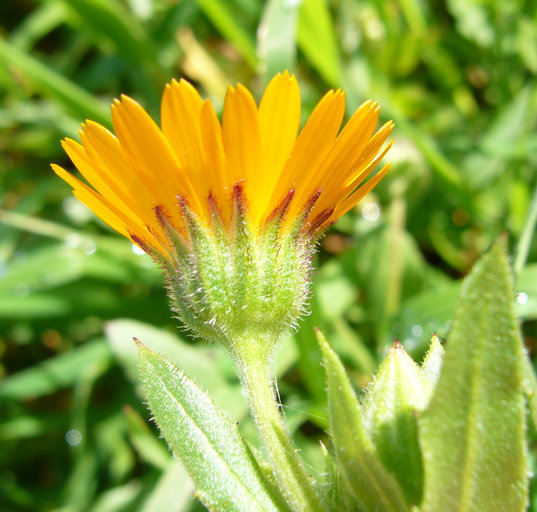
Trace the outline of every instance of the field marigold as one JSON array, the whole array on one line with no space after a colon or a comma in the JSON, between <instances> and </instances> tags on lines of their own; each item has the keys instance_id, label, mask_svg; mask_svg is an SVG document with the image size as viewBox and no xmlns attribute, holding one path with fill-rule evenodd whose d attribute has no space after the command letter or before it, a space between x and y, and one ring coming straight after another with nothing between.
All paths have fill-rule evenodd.
<instances>
[{"instance_id":1,"label":"field marigold","mask_svg":"<svg viewBox=\"0 0 537 512\"><path fill-rule=\"evenodd\" d=\"M244 85L228 88L221 124L209 99L204 101L187 81L174 81L167 85L162 100L161 129L138 103L126 96L114 101L111 111L115 135L95 122L87 121L80 132L81 144L67 138L61 144L89 186L55 164L52 169L73 188L74 195L110 226L151 254L164 270L175 311L182 320L201 336L227 341L239 335L260 335L266 328L278 333L296 320L307 297L311 257L317 237L370 191L388 171L389 164L363 184L392 144L382 148L393 127L391 120L375 132L380 107L370 100L361 105L340 132L346 104L343 91L330 91L322 98L298 135L301 104L297 79L286 72L271 79L258 106Z\"/></svg>"}]
</instances>

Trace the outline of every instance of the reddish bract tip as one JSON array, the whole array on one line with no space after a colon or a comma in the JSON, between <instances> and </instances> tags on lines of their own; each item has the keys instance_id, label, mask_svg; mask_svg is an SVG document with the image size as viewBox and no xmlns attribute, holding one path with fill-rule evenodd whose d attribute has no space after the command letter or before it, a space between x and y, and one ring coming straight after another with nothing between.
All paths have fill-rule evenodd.
<instances>
[{"instance_id":1,"label":"reddish bract tip","mask_svg":"<svg viewBox=\"0 0 537 512\"><path fill-rule=\"evenodd\" d=\"M129 235L132 241L137 245L145 252L150 255L151 255L153 251L149 248L149 246L143 239L138 236L134 234L129 232Z\"/></svg>"},{"instance_id":2,"label":"reddish bract tip","mask_svg":"<svg viewBox=\"0 0 537 512\"><path fill-rule=\"evenodd\" d=\"M310 223L306 231L312 235L315 234L318 230L322 228L324 224L328 221L334 210L333 207L329 209L325 210L318 214Z\"/></svg>"},{"instance_id":3,"label":"reddish bract tip","mask_svg":"<svg viewBox=\"0 0 537 512\"><path fill-rule=\"evenodd\" d=\"M289 190L289 191L278 206L273 210L267 218L266 224L268 224L277 218L279 218L279 221L282 222L288 210L292 200L295 194L295 189L293 188Z\"/></svg>"},{"instance_id":4,"label":"reddish bract tip","mask_svg":"<svg viewBox=\"0 0 537 512\"><path fill-rule=\"evenodd\" d=\"M396 350L404 350L404 347L399 340L399 339L396 338L393 343L393 344L392 348Z\"/></svg>"}]
</instances>

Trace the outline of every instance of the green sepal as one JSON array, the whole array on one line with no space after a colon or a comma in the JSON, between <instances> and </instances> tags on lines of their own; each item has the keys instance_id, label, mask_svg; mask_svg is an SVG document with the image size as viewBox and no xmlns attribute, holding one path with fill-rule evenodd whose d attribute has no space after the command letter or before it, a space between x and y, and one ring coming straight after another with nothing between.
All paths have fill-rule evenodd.
<instances>
[{"instance_id":1,"label":"green sepal","mask_svg":"<svg viewBox=\"0 0 537 512\"><path fill-rule=\"evenodd\" d=\"M257 289L256 270L256 265L257 255L252 242L253 239L249 222L246 215L247 207L244 196L244 192L241 184L235 184L233 191L233 208L231 226L230 240L232 240L230 258L235 275L241 277L233 280L230 295L240 307L244 306L248 307L254 304L248 296L252 294L253 289Z\"/></svg>"},{"instance_id":2,"label":"green sepal","mask_svg":"<svg viewBox=\"0 0 537 512\"><path fill-rule=\"evenodd\" d=\"M191 250L187 260L187 275L193 289L189 296L189 308L194 315L193 324L198 326L199 332L205 337L211 338L214 332L218 332L216 339L224 335L225 323L221 321L227 316L220 306L228 302L229 292L229 283L226 278L225 265L226 261L221 251L222 239L226 236L220 232L220 241L217 237L219 232L211 230L208 226L204 224L190 208L187 202L181 201L181 210L190 235Z\"/></svg>"},{"instance_id":3,"label":"green sepal","mask_svg":"<svg viewBox=\"0 0 537 512\"><path fill-rule=\"evenodd\" d=\"M425 488L422 512L462 511L467 512L521 512L526 509L528 498L528 472L525 441L525 414L522 387L522 364L524 353L514 309L513 281L505 248L505 241L500 240L476 265L464 284L452 329L449 335L440 377L429 405L419 420L425 475Z\"/></svg>"},{"instance_id":4,"label":"green sepal","mask_svg":"<svg viewBox=\"0 0 537 512\"><path fill-rule=\"evenodd\" d=\"M198 323L198 317L196 310L202 308L207 309L203 304L205 298L201 292L201 283L199 273L191 271L197 266L193 262L192 244L190 238L192 231L196 231L196 227L192 225L192 220L189 214L189 207L181 197L179 203L184 222L188 227L188 232L181 233L176 228L164 210L159 205L154 209L156 217L165 234L173 252L173 265L162 268L171 301L171 310L187 325L192 325Z\"/></svg>"},{"instance_id":5,"label":"green sepal","mask_svg":"<svg viewBox=\"0 0 537 512\"><path fill-rule=\"evenodd\" d=\"M323 356L323 361L326 372L329 422L338 469L347 485L341 485L337 492L343 492L346 488L350 493L347 501L352 504L351 510L358 510L384 512L409 512L400 488L394 476L384 468L364 427L361 408L342 364L321 333L316 331Z\"/></svg>"},{"instance_id":6,"label":"green sepal","mask_svg":"<svg viewBox=\"0 0 537 512\"><path fill-rule=\"evenodd\" d=\"M200 390L193 381L174 365L137 341L140 372L149 406L162 434L175 454L181 459L197 488L197 494L209 510L230 512L255 511L275 511L280 510L275 504L264 482L263 476L240 434L236 425L232 423L208 395Z\"/></svg>"},{"instance_id":7,"label":"green sepal","mask_svg":"<svg viewBox=\"0 0 537 512\"><path fill-rule=\"evenodd\" d=\"M155 208L156 217L166 234L173 253L173 265L162 266L173 310L181 321L199 337L222 344L233 351L233 345L243 339L269 340L272 345L281 334L294 325L303 311L309 291L312 255L314 247L310 239L299 236L302 224L284 225L285 213L292 196L282 203L260 233L253 229L241 185L237 183L233 189L233 214L229 225L225 226L215 201L209 196L209 222L199 217L190 207L186 199L178 197L180 210L185 227L179 232L161 208ZM267 353L273 349L271 345L263 348Z\"/></svg>"},{"instance_id":8,"label":"green sepal","mask_svg":"<svg viewBox=\"0 0 537 512\"><path fill-rule=\"evenodd\" d=\"M429 348L421 365L423 373L427 379L431 382L432 386L436 386L441 370L444 354L444 348L438 336L434 334L431 339Z\"/></svg>"},{"instance_id":9,"label":"green sepal","mask_svg":"<svg viewBox=\"0 0 537 512\"><path fill-rule=\"evenodd\" d=\"M417 412L423 410L428 402L432 387L431 382L426 378L421 369L412 359L399 342L395 342L382 363L370 388L363 406L363 416L365 428L375 447L379 457L386 469L393 474L399 483L409 505L421 503L423 485L423 464L418 435Z\"/></svg>"},{"instance_id":10,"label":"green sepal","mask_svg":"<svg viewBox=\"0 0 537 512\"><path fill-rule=\"evenodd\" d=\"M283 224L291 202L294 196L293 188L268 218L260 235L260 247L259 254L264 261L263 295L269 297L281 293L282 299L278 305L284 306L289 302L288 294L284 290L285 285L290 282L292 290L291 294L295 293L297 279L301 278L300 274L296 272L296 261L289 261L298 258L299 247L296 243L296 237L292 230L284 231ZM282 243L288 244L293 243L293 248L286 247L281 250L277 250ZM287 272L295 272L290 276Z\"/></svg>"},{"instance_id":11,"label":"green sepal","mask_svg":"<svg viewBox=\"0 0 537 512\"><path fill-rule=\"evenodd\" d=\"M155 216L164 233L171 248L174 262L177 266L184 258L186 258L190 251L190 247L188 242L185 238L184 234L182 234L176 229L171 220L161 206L156 206L154 209Z\"/></svg>"}]
</instances>

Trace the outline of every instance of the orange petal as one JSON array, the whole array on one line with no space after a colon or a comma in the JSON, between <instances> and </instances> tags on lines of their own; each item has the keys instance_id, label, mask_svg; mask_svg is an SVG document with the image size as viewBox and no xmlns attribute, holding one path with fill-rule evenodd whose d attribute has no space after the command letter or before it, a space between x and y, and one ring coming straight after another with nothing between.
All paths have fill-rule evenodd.
<instances>
[{"instance_id":1,"label":"orange petal","mask_svg":"<svg viewBox=\"0 0 537 512\"><path fill-rule=\"evenodd\" d=\"M90 160L83 147L75 141L71 139L62 140L62 146L74 164L88 182L97 190L99 194L107 199L111 203L126 211L127 215L132 218L136 218L139 223L143 225L143 223L128 205L129 199L121 188L116 182L106 179L106 174L97 166L94 161ZM72 176L72 179L81 184L81 182Z\"/></svg>"},{"instance_id":2,"label":"orange petal","mask_svg":"<svg viewBox=\"0 0 537 512\"><path fill-rule=\"evenodd\" d=\"M158 225L152 209L159 204L159 198L155 198L151 193L151 188L146 187L125 156L117 138L103 126L91 121L84 126L81 137L88 165L92 165L94 169L108 184L117 199L121 201L145 223L156 229ZM113 203L117 205L117 201L103 192L100 193L106 197ZM86 176L89 182L99 191L93 180Z\"/></svg>"},{"instance_id":3,"label":"orange petal","mask_svg":"<svg viewBox=\"0 0 537 512\"><path fill-rule=\"evenodd\" d=\"M255 190L259 181L258 177L259 169L260 139L258 113L254 99L246 88L239 83L235 89L230 87L226 95L224 107L222 127L223 131L223 141L228 167L228 173L232 181L231 185L244 180L244 187L247 192L247 197L251 197L250 191Z\"/></svg>"},{"instance_id":4,"label":"orange petal","mask_svg":"<svg viewBox=\"0 0 537 512\"><path fill-rule=\"evenodd\" d=\"M395 126L392 120L382 126L368 142L362 153L359 156L352 165L353 170L354 169L362 167L367 164L380 149Z\"/></svg>"},{"instance_id":5,"label":"orange petal","mask_svg":"<svg viewBox=\"0 0 537 512\"><path fill-rule=\"evenodd\" d=\"M102 220L113 229L132 241L130 233L137 234L142 240L147 240L150 245L166 256L168 252L161 241L157 238L142 225L137 223L124 214L124 212L72 175L58 165L52 164L51 166L57 175L69 184L73 189L73 194Z\"/></svg>"},{"instance_id":6,"label":"orange petal","mask_svg":"<svg viewBox=\"0 0 537 512\"><path fill-rule=\"evenodd\" d=\"M261 142L260 175L259 185L256 196L252 198L254 222L260 222L263 214L268 215L272 209L267 207L277 182L281 175L284 165L289 158L296 139L300 121L301 104L299 88L295 76L290 76L287 71L282 74L276 75L267 86L259 107L259 118Z\"/></svg>"},{"instance_id":7,"label":"orange petal","mask_svg":"<svg viewBox=\"0 0 537 512\"><path fill-rule=\"evenodd\" d=\"M181 165L190 178L199 195L205 197L208 191L203 153L201 130L201 112L203 105L203 101L193 86L184 80L178 82L174 80L167 85L163 96L161 110L162 130Z\"/></svg>"},{"instance_id":8,"label":"orange petal","mask_svg":"<svg viewBox=\"0 0 537 512\"><path fill-rule=\"evenodd\" d=\"M378 164L382 160L393 144L393 140L389 142L379 155L377 155L374 159L370 161L368 165L362 169L358 170L355 175L345 182L344 188L350 188L355 187L365 179L374 169Z\"/></svg>"},{"instance_id":9,"label":"orange petal","mask_svg":"<svg viewBox=\"0 0 537 512\"><path fill-rule=\"evenodd\" d=\"M315 176L311 176L310 181L323 184L325 191L340 183L345 180L346 176L355 165L356 160L362 153L374 131L377 122L379 109L376 104L369 101L365 103L356 111L337 138L332 150L323 163ZM319 187L315 183L313 187Z\"/></svg>"},{"instance_id":10,"label":"orange petal","mask_svg":"<svg viewBox=\"0 0 537 512\"><path fill-rule=\"evenodd\" d=\"M281 178L274 192L271 203L276 205L287 194L290 189L295 188L297 192L289 212L289 218L294 218L300 210L307 199L315 191L302 185L307 176L314 173L333 145L343 118L345 105L345 97L343 91L329 91L321 100L314 110L300 134L289 159L284 167Z\"/></svg>"},{"instance_id":11,"label":"orange petal","mask_svg":"<svg viewBox=\"0 0 537 512\"><path fill-rule=\"evenodd\" d=\"M366 195L376 186L387 173L392 165L389 162L374 176L363 185L353 192L343 201L336 207L329 221L332 222L336 220L346 213L351 209Z\"/></svg>"},{"instance_id":12,"label":"orange petal","mask_svg":"<svg viewBox=\"0 0 537 512\"><path fill-rule=\"evenodd\" d=\"M206 167L213 197L222 211L225 220L231 218L231 192L233 185L232 180L228 174L226 162L226 157L223 144L221 126L212 104L209 100L206 100L202 108L201 117L201 127L203 148L206 161Z\"/></svg>"},{"instance_id":13,"label":"orange petal","mask_svg":"<svg viewBox=\"0 0 537 512\"><path fill-rule=\"evenodd\" d=\"M340 201L342 196L344 197L349 189L355 189L375 168L389 150L393 144L393 140L373 160L367 159L363 159L359 166L346 176L341 176L339 181L335 182L332 187L323 189L323 193L317 204L315 205L317 209L321 210L332 205L336 204Z\"/></svg>"},{"instance_id":14,"label":"orange petal","mask_svg":"<svg viewBox=\"0 0 537 512\"><path fill-rule=\"evenodd\" d=\"M203 218L207 218L206 209L201 206L200 200L188 177L183 170L168 143L160 130L144 109L132 99L123 95L120 102L116 100L112 108L112 117L114 128L122 148L131 164L145 179L155 196L159 198L163 207L172 215L177 211L176 196L180 195L186 197L195 211Z\"/></svg>"}]
</instances>

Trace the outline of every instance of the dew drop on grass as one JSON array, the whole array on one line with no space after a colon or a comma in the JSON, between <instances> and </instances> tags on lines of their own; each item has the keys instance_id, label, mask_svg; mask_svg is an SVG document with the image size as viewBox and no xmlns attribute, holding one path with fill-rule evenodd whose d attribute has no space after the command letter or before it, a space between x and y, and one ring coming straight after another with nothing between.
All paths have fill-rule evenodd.
<instances>
[{"instance_id":1,"label":"dew drop on grass","mask_svg":"<svg viewBox=\"0 0 537 512\"><path fill-rule=\"evenodd\" d=\"M81 443L82 439L82 435L80 431L76 429L71 429L66 432L65 437L65 442L71 446L77 446Z\"/></svg>"},{"instance_id":2,"label":"dew drop on grass","mask_svg":"<svg viewBox=\"0 0 537 512\"><path fill-rule=\"evenodd\" d=\"M378 220L380 216L380 210L379 205L375 202L369 202L362 208L362 215L365 220L372 222L374 222Z\"/></svg>"},{"instance_id":3,"label":"dew drop on grass","mask_svg":"<svg viewBox=\"0 0 537 512\"><path fill-rule=\"evenodd\" d=\"M417 337L421 337L423 334L423 327L420 325L416 324L411 328L411 332L413 336Z\"/></svg>"},{"instance_id":4,"label":"dew drop on grass","mask_svg":"<svg viewBox=\"0 0 537 512\"><path fill-rule=\"evenodd\" d=\"M519 292L516 297L516 301L517 303L522 305L527 304L527 303L529 299L528 294L524 292Z\"/></svg>"}]
</instances>

